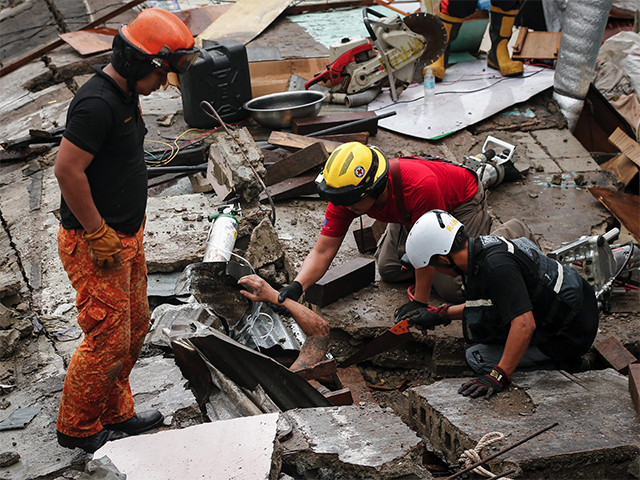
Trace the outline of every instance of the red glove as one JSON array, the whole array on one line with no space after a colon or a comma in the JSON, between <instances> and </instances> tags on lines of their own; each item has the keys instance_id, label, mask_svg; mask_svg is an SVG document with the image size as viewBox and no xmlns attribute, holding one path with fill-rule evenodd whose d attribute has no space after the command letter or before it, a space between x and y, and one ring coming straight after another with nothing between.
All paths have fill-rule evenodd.
<instances>
[{"instance_id":1,"label":"red glove","mask_svg":"<svg viewBox=\"0 0 640 480\"><path fill-rule=\"evenodd\" d=\"M510 377L506 374L502 368L496 365L490 373L475 379L462 385L458 391L458 392L464 396L471 396L471 398L475 398L485 394L485 399L489 399L494 393L500 392L503 388L511 383Z\"/></svg>"}]
</instances>

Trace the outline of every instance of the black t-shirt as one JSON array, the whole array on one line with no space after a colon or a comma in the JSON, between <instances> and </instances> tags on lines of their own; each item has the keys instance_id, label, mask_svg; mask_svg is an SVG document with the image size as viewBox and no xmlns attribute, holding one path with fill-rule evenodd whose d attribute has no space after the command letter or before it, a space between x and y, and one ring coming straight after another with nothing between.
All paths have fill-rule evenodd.
<instances>
[{"instance_id":1,"label":"black t-shirt","mask_svg":"<svg viewBox=\"0 0 640 480\"><path fill-rule=\"evenodd\" d=\"M560 331L552 325L548 327L541 324L548 316L556 296L547 289L543 289L533 305L531 299L539 283L538 277L514 255L498 247L482 249L479 241L474 244L474 264L478 266L475 281L481 279L486 298L490 299L497 310L499 316L497 328L503 328L503 338L507 337L511 320L531 310L537 325L530 343L537 346L544 353L551 357L560 359L580 356L587 352L596 336L598 325L598 315L597 304L592 287L583 279L582 286L584 294L583 307L573 320ZM564 306L556 315L565 316L571 312Z\"/></svg>"},{"instance_id":2,"label":"black t-shirt","mask_svg":"<svg viewBox=\"0 0 640 480\"><path fill-rule=\"evenodd\" d=\"M64 137L78 147L95 156L85 172L89 181L92 197L99 212L109 226L124 233L134 233L138 231L144 218L147 198L147 175L143 147L146 130L138 102L138 96L128 94L122 90L114 80L103 72L102 67L94 67L96 74L79 89L69 107ZM63 227L69 229L82 229L81 225L62 198L60 210Z\"/></svg>"}]
</instances>

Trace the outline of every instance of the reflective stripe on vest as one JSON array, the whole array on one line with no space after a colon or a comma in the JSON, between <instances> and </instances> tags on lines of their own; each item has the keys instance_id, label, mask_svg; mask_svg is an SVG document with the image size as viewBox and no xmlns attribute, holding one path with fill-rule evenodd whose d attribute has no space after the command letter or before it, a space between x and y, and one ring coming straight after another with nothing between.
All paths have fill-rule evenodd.
<instances>
[{"instance_id":1,"label":"reflective stripe on vest","mask_svg":"<svg viewBox=\"0 0 640 480\"><path fill-rule=\"evenodd\" d=\"M465 302L465 308L467 308L488 307L493 305L493 302L489 299L479 299L475 300L469 300Z\"/></svg>"}]
</instances>

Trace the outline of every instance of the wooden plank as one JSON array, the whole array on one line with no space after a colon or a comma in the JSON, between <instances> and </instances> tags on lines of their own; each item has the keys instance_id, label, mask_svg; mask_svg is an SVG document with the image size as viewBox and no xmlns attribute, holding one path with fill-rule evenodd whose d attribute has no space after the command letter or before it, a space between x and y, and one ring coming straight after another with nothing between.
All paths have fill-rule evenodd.
<instances>
[{"instance_id":1,"label":"wooden plank","mask_svg":"<svg viewBox=\"0 0 640 480\"><path fill-rule=\"evenodd\" d=\"M289 80L293 74L297 75L305 79L311 79L318 73L325 70L329 61L328 57L315 57L317 58L296 59L292 59L256 62L250 62L249 67L253 99L255 98L269 94L282 92L286 91Z\"/></svg>"},{"instance_id":2,"label":"wooden plank","mask_svg":"<svg viewBox=\"0 0 640 480\"><path fill-rule=\"evenodd\" d=\"M376 404L375 398L367 386L365 381L356 365L345 368L338 368L337 375L344 388L350 388L354 404L359 405L363 403Z\"/></svg>"},{"instance_id":3,"label":"wooden plank","mask_svg":"<svg viewBox=\"0 0 640 480\"><path fill-rule=\"evenodd\" d=\"M0 77L1 77L15 70L48 52L53 50L65 43L61 38L28 54L14 62L0 69ZM79 30L85 30L100 26L107 21L119 15L144 2L144 0L132 0L132 1L122 6L86 25L80 28Z\"/></svg>"},{"instance_id":4,"label":"wooden plank","mask_svg":"<svg viewBox=\"0 0 640 480\"><path fill-rule=\"evenodd\" d=\"M637 362L635 356L624 347L619 340L614 337L610 337L594 345L594 347L597 351L609 365L617 371L624 374L630 365Z\"/></svg>"},{"instance_id":5,"label":"wooden plank","mask_svg":"<svg viewBox=\"0 0 640 480\"><path fill-rule=\"evenodd\" d=\"M267 187L267 189L273 200L280 200L299 197L303 195L312 195L317 193L317 187L315 183L315 179L319 172L313 172L315 173L304 174L300 176L285 180L274 185ZM264 191L259 198L261 202L269 201Z\"/></svg>"},{"instance_id":6,"label":"wooden plank","mask_svg":"<svg viewBox=\"0 0 640 480\"><path fill-rule=\"evenodd\" d=\"M58 35L63 40L81 55L87 55L99 53L111 50L114 36L118 33L116 29L103 27L98 29L82 30Z\"/></svg>"},{"instance_id":7,"label":"wooden plank","mask_svg":"<svg viewBox=\"0 0 640 480\"><path fill-rule=\"evenodd\" d=\"M337 363L335 359L327 359L315 365L294 371L298 375L307 380L314 380L334 374L337 370Z\"/></svg>"},{"instance_id":8,"label":"wooden plank","mask_svg":"<svg viewBox=\"0 0 640 480\"><path fill-rule=\"evenodd\" d=\"M333 268L327 271L324 276L306 290L305 295L305 300L321 308L335 301L363 288L371 283L375 280L375 260L358 257L343 264Z\"/></svg>"},{"instance_id":9,"label":"wooden plank","mask_svg":"<svg viewBox=\"0 0 640 480\"><path fill-rule=\"evenodd\" d=\"M640 168L640 145L630 137L624 133L622 129L618 127L609 138L610 143L614 145L632 161Z\"/></svg>"},{"instance_id":10,"label":"wooden plank","mask_svg":"<svg viewBox=\"0 0 640 480\"><path fill-rule=\"evenodd\" d=\"M324 394L325 398L326 398L335 406L353 405L354 402L350 388L343 388L341 389Z\"/></svg>"},{"instance_id":11,"label":"wooden plank","mask_svg":"<svg viewBox=\"0 0 640 480\"><path fill-rule=\"evenodd\" d=\"M285 159L271 165L266 168L266 185L270 186L290 178L295 177L315 167L325 163L329 155L323 144L318 142L311 145L290 155Z\"/></svg>"},{"instance_id":12,"label":"wooden plank","mask_svg":"<svg viewBox=\"0 0 640 480\"><path fill-rule=\"evenodd\" d=\"M610 189L596 187L592 187L587 190L608 209L627 229L634 238L636 242L640 242L640 200L638 196L615 191Z\"/></svg>"},{"instance_id":13,"label":"wooden plank","mask_svg":"<svg viewBox=\"0 0 640 480\"><path fill-rule=\"evenodd\" d=\"M522 60L557 60L558 47L561 37L561 32L546 32L528 31L524 37L518 52L514 47L513 59Z\"/></svg>"},{"instance_id":14,"label":"wooden plank","mask_svg":"<svg viewBox=\"0 0 640 480\"><path fill-rule=\"evenodd\" d=\"M640 364L636 363L629 366L629 389L636 413L640 420Z\"/></svg>"},{"instance_id":15,"label":"wooden plank","mask_svg":"<svg viewBox=\"0 0 640 480\"><path fill-rule=\"evenodd\" d=\"M343 133L348 133L366 131L371 135L375 136L377 132L377 113L368 111L354 112L321 116L297 118L292 119L291 126L292 133L302 135L306 135L340 125L358 120L371 119L371 121L345 129Z\"/></svg>"},{"instance_id":16,"label":"wooden plank","mask_svg":"<svg viewBox=\"0 0 640 480\"><path fill-rule=\"evenodd\" d=\"M214 22L231 7L231 4L223 4L204 7L172 12L177 16L186 24L194 37L199 35Z\"/></svg>"},{"instance_id":17,"label":"wooden plank","mask_svg":"<svg viewBox=\"0 0 640 480\"><path fill-rule=\"evenodd\" d=\"M376 3L372 0L338 0L334 1L309 3L300 3L287 8L284 13L287 15L297 15L305 13L324 12L329 10L342 9L351 9L360 7L371 6Z\"/></svg>"},{"instance_id":18,"label":"wooden plank","mask_svg":"<svg viewBox=\"0 0 640 480\"><path fill-rule=\"evenodd\" d=\"M368 143L370 135L369 132L355 132L351 133L336 134L323 136L313 137L336 142L342 143L353 142L359 142L364 144Z\"/></svg>"},{"instance_id":19,"label":"wooden plank","mask_svg":"<svg viewBox=\"0 0 640 480\"><path fill-rule=\"evenodd\" d=\"M228 40L235 40L245 45L255 38L281 14L294 0L237 0L232 6L200 34L196 37L199 46L203 40L213 40L217 41Z\"/></svg>"},{"instance_id":20,"label":"wooden plank","mask_svg":"<svg viewBox=\"0 0 640 480\"><path fill-rule=\"evenodd\" d=\"M299 149L307 147L315 143L319 142L323 144L329 154L336 148L341 145L341 143L320 139L316 137L306 137L301 135L297 135L273 130L269 137L268 143L277 146L287 148L295 148Z\"/></svg>"},{"instance_id":21,"label":"wooden plank","mask_svg":"<svg viewBox=\"0 0 640 480\"><path fill-rule=\"evenodd\" d=\"M633 162L623 153L622 153L612 159L600 165L601 169L608 171L615 175L621 183L623 183L626 187L638 174L638 166Z\"/></svg>"}]
</instances>

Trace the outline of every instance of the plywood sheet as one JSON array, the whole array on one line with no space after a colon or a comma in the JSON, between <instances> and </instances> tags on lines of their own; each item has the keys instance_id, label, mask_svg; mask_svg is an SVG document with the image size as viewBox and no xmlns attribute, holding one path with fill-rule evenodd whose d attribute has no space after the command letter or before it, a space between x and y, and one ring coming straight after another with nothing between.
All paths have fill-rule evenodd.
<instances>
[{"instance_id":1,"label":"plywood sheet","mask_svg":"<svg viewBox=\"0 0 640 480\"><path fill-rule=\"evenodd\" d=\"M117 30L110 28L97 28L99 29L83 30L68 33L60 34L59 37L82 55L89 55L103 52L111 50L113 41L113 37L117 34Z\"/></svg>"},{"instance_id":2,"label":"plywood sheet","mask_svg":"<svg viewBox=\"0 0 640 480\"><path fill-rule=\"evenodd\" d=\"M234 40L246 45L250 41L257 36L268 26L291 4L294 0L239 0L216 20L196 38L200 44L204 39L217 41L226 40Z\"/></svg>"},{"instance_id":3,"label":"plywood sheet","mask_svg":"<svg viewBox=\"0 0 640 480\"><path fill-rule=\"evenodd\" d=\"M316 74L325 70L329 61L328 57L320 57L318 58L281 60L261 62L250 62L249 67L251 82L252 93L254 98L268 94L282 92L286 91L288 81L293 73L307 80L313 78Z\"/></svg>"},{"instance_id":4,"label":"plywood sheet","mask_svg":"<svg viewBox=\"0 0 640 480\"><path fill-rule=\"evenodd\" d=\"M636 195L627 194L609 189L594 187L587 190L608 209L627 229L637 242L640 242L640 198Z\"/></svg>"},{"instance_id":5,"label":"plywood sheet","mask_svg":"<svg viewBox=\"0 0 640 480\"><path fill-rule=\"evenodd\" d=\"M230 3L200 8L195 8L174 12L187 26L191 32L193 36L198 36L232 6Z\"/></svg>"}]
</instances>

